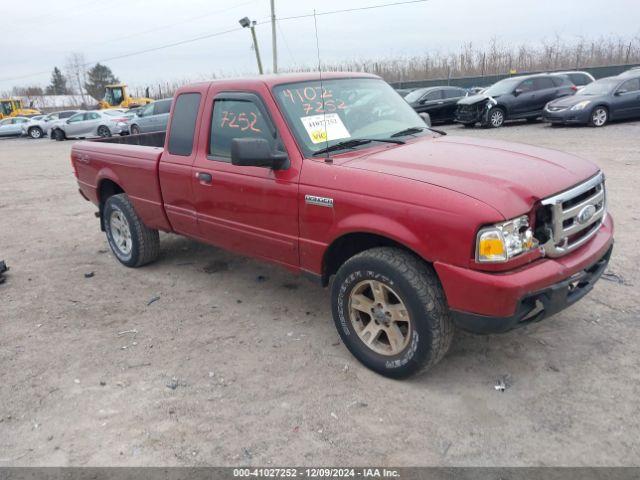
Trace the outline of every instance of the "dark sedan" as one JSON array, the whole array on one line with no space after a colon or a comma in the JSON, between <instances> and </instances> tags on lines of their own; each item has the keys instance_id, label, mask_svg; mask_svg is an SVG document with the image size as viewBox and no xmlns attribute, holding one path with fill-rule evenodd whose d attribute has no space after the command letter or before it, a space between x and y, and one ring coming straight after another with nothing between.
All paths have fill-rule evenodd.
<instances>
[{"instance_id":1,"label":"dark sedan","mask_svg":"<svg viewBox=\"0 0 640 480\"><path fill-rule=\"evenodd\" d=\"M588 85L574 96L551 101L545 107L543 116L544 120L553 124L587 124L594 127L601 127L611 120L618 120L634 118L640 118L640 71L636 77L625 76L604 78Z\"/></svg>"},{"instance_id":2,"label":"dark sedan","mask_svg":"<svg viewBox=\"0 0 640 480\"><path fill-rule=\"evenodd\" d=\"M498 128L502 126L506 120L525 119L529 121L533 121L542 116L545 104L553 99L574 94L576 88L567 78L545 74L508 78L500 81L478 94L459 100L454 120L466 126L472 126L479 122L484 127Z\"/></svg>"},{"instance_id":3,"label":"dark sedan","mask_svg":"<svg viewBox=\"0 0 640 480\"><path fill-rule=\"evenodd\" d=\"M458 101L463 98L468 94L464 88L444 86L442 87L434 87L420 88L411 92L404 97L416 112L421 113L428 113L433 123L453 122Z\"/></svg>"}]
</instances>

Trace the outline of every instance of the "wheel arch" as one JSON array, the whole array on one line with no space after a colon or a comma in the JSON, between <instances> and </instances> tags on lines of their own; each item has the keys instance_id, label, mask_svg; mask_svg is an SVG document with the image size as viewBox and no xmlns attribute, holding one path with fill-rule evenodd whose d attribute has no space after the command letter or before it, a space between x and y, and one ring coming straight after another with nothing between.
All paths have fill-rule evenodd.
<instances>
[{"instance_id":1,"label":"wheel arch","mask_svg":"<svg viewBox=\"0 0 640 480\"><path fill-rule=\"evenodd\" d=\"M366 231L353 231L342 235L334 239L325 250L322 261L322 267L321 282L323 286L327 286L330 279L347 260L357 254L375 247L393 247L407 252L419 258L427 263L431 263L412 248L400 241L389 236Z\"/></svg>"},{"instance_id":2,"label":"wheel arch","mask_svg":"<svg viewBox=\"0 0 640 480\"><path fill-rule=\"evenodd\" d=\"M122 193L125 193L124 189L117 182L110 178L102 178L99 182L97 188L97 197L99 204L99 214L101 230L104 231L104 227L103 212L105 204L109 197Z\"/></svg>"}]
</instances>

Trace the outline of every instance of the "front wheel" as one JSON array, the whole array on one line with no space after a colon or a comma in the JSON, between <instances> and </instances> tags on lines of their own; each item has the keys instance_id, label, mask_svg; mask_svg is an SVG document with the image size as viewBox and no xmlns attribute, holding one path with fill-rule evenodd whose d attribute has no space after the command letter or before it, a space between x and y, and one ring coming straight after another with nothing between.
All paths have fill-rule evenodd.
<instances>
[{"instance_id":1,"label":"front wheel","mask_svg":"<svg viewBox=\"0 0 640 480\"><path fill-rule=\"evenodd\" d=\"M487 116L487 119L484 125L486 127L495 128L499 128L504 124L505 118L505 113L503 109L495 106L492 110L490 110Z\"/></svg>"},{"instance_id":2,"label":"front wheel","mask_svg":"<svg viewBox=\"0 0 640 480\"><path fill-rule=\"evenodd\" d=\"M126 194L118 194L108 198L103 209L103 223L110 248L118 260L127 267L138 267L154 261L159 256L159 231L146 227L139 218Z\"/></svg>"},{"instance_id":3,"label":"front wheel","mask_svg":"<svg viewBox=\"0 0 640 480\"><path fill-rule=\"evenodd\" d=\"M140 132L138 126L134 125L132 125L131 128L131 135L136 135L140 134Z\"/></svg>"},{"instance_id":4,"label":"front wheel","mask_svg":"<svg viewBox=\"0 0 640 480\"><path fill-rule=\"evenodd\" d=\"M343 264L335 276L332 286L332 306L334 321L340 336L349 350L359 361L372 370L390 378L403 378L425 370L434 365L445 355L453 339L454 328L442 288L434 271L428 264L411 254L400 249L383 247L371 249L356 255Z\"/></svg>"},{"instance_id":5,"label":"front wheel","mask_svg":"<svg viewBox=\"0 0 640 480\"><path fill-rule=\"evenodd\" d=\"M594 108L591 114L589 124L593 127L601 127L605 125L608 121L608 111L604 106L599 106Z\"/></svg>"},{"instance_id":6,"label":"front wheel","mask_svg":"<svg viewBox=\"0 0 640 480\"><path fill-rule=\"evenodd\" d=\"M57 130L54 130L54 139L57 141L64 141L66 137L63 131L59 129L55 129Z\"/></svg>"}]
</instances>

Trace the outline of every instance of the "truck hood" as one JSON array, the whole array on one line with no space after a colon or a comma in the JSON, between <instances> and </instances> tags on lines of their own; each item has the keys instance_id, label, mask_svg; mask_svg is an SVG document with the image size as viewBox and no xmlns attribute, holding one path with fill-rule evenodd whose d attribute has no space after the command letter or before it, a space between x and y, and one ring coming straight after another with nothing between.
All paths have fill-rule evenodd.
<instances>
[{"instance_id":1,"label":"truck hood","mask_svg":"<svg viewBox=\"0 0 640 480\"><path fill-rule=\"evenodd\" d=\"M492 206L507 219L528 213L536 201L567 189L595 175L599 170L597 166L581 158L553 150L521 144L454 136L443 136L438 138L424 137L400 146L388 148L354 158L343 163L345 167L366 170L431 184L467 195Z\"/></svg>"}]
</instances>

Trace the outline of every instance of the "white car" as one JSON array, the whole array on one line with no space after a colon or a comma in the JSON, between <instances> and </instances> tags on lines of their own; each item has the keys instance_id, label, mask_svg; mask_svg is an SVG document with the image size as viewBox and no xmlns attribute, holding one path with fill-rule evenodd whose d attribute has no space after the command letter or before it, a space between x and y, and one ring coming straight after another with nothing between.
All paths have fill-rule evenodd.
<instances>
[{"instance_id":1,"label":"white car","mask_svg":"<svg viewBox=\"0 0 640 480\"><path fill-rule=\"evenodd\" d=\"M30 121L22 125L22 131L23 135L27 135L35 139L39 139L49 134L49 130L54 123L61 119L65 119L70 117L78 112L78 110L69 110L65 111L61 111L48 114L35 116L30 118Z\"/></svg>"},{"instance_id":2,"label":"white car","mask_svg":"<svg viewBox=\"0 0 640 480\"><path fill-rule=\"evenodd\" d=\"M71 138L109 137L113 135L125 135L129 133L129 129L128 120L122 111L114 109L107 110L87 111L81 111L66 120L59 120L52 125L50 134L51 138L60 141Z\"/></svg>"}]
</instances>

